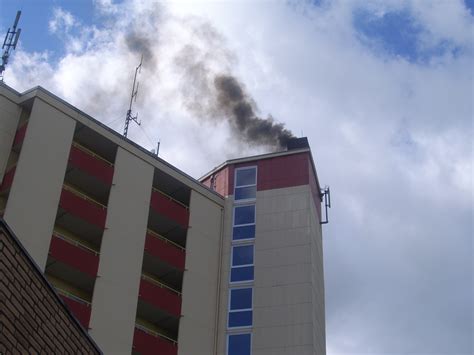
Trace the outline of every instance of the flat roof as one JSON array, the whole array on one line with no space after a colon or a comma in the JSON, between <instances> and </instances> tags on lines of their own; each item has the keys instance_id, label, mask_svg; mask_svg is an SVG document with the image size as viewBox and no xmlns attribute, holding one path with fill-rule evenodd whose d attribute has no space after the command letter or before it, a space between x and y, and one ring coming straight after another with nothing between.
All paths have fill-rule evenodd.
<instances>
[{"instance_id":1,"label":"flat roof","mask_svg":"<svg viewBox=\"0 0 474 355\"><path fill-rule=\"evenodd\" d=\"M133 153L138 157L150 163L150 164L176 178L190 187L209 198L218 204L223 206L223 197L186 173L131 140L125 137L111 128L62 99L41 86L34 87L22 93L20 93L4 83L0 83L0 94L19 105L26 106L32 105L33 100L37 98L41 99L75 120L89 127L126 150Z\"/></svg>"}]
</instances>

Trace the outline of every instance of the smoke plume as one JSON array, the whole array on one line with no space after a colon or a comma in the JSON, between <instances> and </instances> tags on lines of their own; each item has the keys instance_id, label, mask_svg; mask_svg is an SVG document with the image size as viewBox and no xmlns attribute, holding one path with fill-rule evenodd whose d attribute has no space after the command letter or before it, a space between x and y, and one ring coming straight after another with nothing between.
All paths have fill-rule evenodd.
<instances>
[{"instance_id":1,"label":"smoke plume","mask_svg":"<svg viewBox=\"0 0 474 355\"><path fill-rule=\"evenodd\" d=\"M272 116L269 116L265 119L259 117L255 114L253 100L245 92L241 85L236 78L230 75L217 75L214 80L214 84L217 91L217 101L218 111L222 112L233 127L248 143L259 145L273 146L282 148L286 147L287 141L294 136L290 131L285 128L283 124L275 122Z\"/></svg>"}]
</instances>

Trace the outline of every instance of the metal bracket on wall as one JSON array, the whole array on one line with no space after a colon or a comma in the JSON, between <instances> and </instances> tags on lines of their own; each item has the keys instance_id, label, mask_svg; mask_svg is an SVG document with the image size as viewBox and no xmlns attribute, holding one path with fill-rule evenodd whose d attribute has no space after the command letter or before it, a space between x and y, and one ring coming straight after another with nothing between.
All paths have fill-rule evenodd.
<instances>
[{"instance_id":1,"label":"metal bracket on wall","mask_svg":"<svg viewBox=\"0 0 474 355\"><path fill-rule=\"evenodd\" d=\"M326 224L329 222L328 217L328 208L331 208L330 190L329 186L326 186L322 189L320 189L320 193L321 201L322 203L324 199L325 213L325 219L320 222L320 224Z\"/></svg>"}]
</instances>

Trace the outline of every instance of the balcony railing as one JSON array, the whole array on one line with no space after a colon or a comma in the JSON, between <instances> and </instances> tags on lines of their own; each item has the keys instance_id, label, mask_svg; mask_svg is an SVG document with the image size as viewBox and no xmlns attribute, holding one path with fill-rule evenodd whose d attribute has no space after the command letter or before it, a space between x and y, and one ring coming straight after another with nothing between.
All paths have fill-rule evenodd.
<instances>
[{"instance_id":1,"label":"balcony railing","mask_svg":"<svg viewBox=\"0 0 474 355\"><path fill-rule=\"evenodd\" d=\"M179 317L181 313L181 293L178 291L146 275L142 275L140 285L139 295L140 299L151 305L152 305L174 316Z\"/></svg>"},{"instance_id":2,"label":"balcony railing","mask_svg":"<svg viewBox=\"0 0 474 355\"><path fill-rule=\"evenodd\" d=\"M181 246L153 231L148 228L145 244L145 251L149 253L149 254L158 258L170 265L181 270L184 270L185 264L185 249Z\"/></svg>"},{"instance_id":3,"label":"balcony railing","mask_svg":"<svg viewBox=\"0 0 474 355\"><path fill-rule=\"evenodd\" d=\"M25 136L27 127L28 125L28 121L25 121L17 130L15 135L13 144L13 148L16 148L22 144Z\"/></svg>"},{"instance_id":4,"label":"balcony railing","mask_svg":"<svg viewBox=\"0 0 474 355\"><path fill-rule=\"evenodd\" d=\"M189 208L184 204L161 191L153 187L152 192L151 201L150 203L153 210L158 213L176 222L182 226L187 228L189 221Z\"/></svg>"},{"instance_id":5,"label":"balcony railing","mask_svg":"<svg viewBox=\"0 0 474 355\"><path fill-rule=\"evenodd\" d=\"M55 231L52 238L49 252L51 257L80 271L94 278L97 276L99 261L99 256L98 252L75 240L73 240Z\"/></svg>"},{"instance_id":6,"label":"balcony railing","mask_svg":"<svg viewBox=\"0 0 474 355\"><path fill-rule=\"evenodd\" d=\"M14 165L8 169L4 175L2 182L0 186L0 193L4 192L10 189L13 181L16 169L16 165Z\"/></svg>"},{"instance_id":7,"label":"balcony railing","mask_svg":"<svg viewBox=\"0 0 474 355\"><path fill-rule=\"evenodd\" d=\"M91 303L73 294L62 289L56 287L56 290L70 310L79 321L84 328L87 329L89 324L91 312Z\"/></svg>"},{"instance_id":8,"label":"balcony railing","mask_svg":"<svg viewBox=\"0 0 474 355\"><path fill-rule=\"evenodd\" d=\"M112 184L113 175L114 171L113 164L90 150L77 143L73 142L70 153L69 158L69 162L72 166L76 167L81 170L86 172L90 175L95 177L101 181L108 185Z\"/></svg>"},{"instance_id":9,"label":"balcony railing","mask_svg":"<svg viewBox=\"0 0 474 355\"><path fill-rule=\"evenodd\" d=\"M135 329L133 343L133 349L143 355L153 354L170 355L176 355L178 350L177 343L175 340L160 333L149 329L139 324L135 324Z\"/></svg>"},{"instance_id":10,"label":"balcony railing","mask_svg":"<svg viewBox=\"0 0 474 355\"><path fill-rule=\"evenodd\" d=\"M107 207L74 188L68 185L64 185L61 195L60 201L60 205L65 211L74 215L88 222L101 228L105 228L105 222L107 211Z\"/></svg>"}]
</instances>

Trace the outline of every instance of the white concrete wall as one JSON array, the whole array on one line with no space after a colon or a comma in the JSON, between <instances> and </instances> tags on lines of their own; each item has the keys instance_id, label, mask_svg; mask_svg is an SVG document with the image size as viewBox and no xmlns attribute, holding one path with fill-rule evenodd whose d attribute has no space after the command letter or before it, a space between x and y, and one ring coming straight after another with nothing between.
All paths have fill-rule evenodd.
<instances>
[{"instance_id":1,"label":"white concrete wall","mask_svg":"<svg viewBox=\"0 0 474 355\"><path fill-rule=\"evenodd\" d=\"M115 164L113 183L109 198L106 225L101 245L99 267L93 295L90 325L90 334L105 354L130 354L132 349L135 320L145 241L154 169L152 166L121 148L118 148Z\"/></svg>"},{"instance_id":2,"label":"white concrete wall","mask_svg":"<svg viewBox=\"0 0 474 355\"><path fill-rule=\"evenodd\" d=\"M190 205L190 220L186 246L186 261L183 282L182 315L180 322L178 340L178 355L210 355L214 353L214 344L216 328L215 323L217 299L219 251L221 224L221 207L192 189Z\"/></svg>"},{"instance_id":3,"label":"white concrete wall","mask_svg":"<svg viewBox=\"0 0 474 355\"><path fill-rule=\"evenodd\" d=\"M310 221L310 228L312 237L311 240L312 277L312 289L313 311L313 325L314 329L313 334L313 341L315 350L315 354L325 354L326 348L325 314L325 298L324 279L323 256L323 249L322 230L320 222L317 217L318 213L314 204L314 200L310 198L311 216L315 216Z\"/></svg>"},{"instance_id":4,"label":"white concrete wall","mask_svg":"<svg viewBox=\"0 0 474 355\"><path fill-rule=\"evenodd\" d=\"M252 355L318 355L325 354L324 333L320 333L324 323L324 310L313 305L316 303L324 306L324 296L321 303L320 295L324 295L322 270L314 265L322 264L322 253L315 252L315 238L320 238L320 233L316 236L316 220L309 185L262 191L257 192L257 204L255 254L255 272ZM315 320L323 322L320 326L314 324Z\"/></svg>"},{"instance_id":5,"label":"white concrete wall","mask_svg":"<svg viewBox=\"0 0 474 355\"><path fill-rule=\"evenodd\" d=\"M6 221L18 237L24 246L43 271L45 267L52 233L54 225L60 196L76 121L39 99L35 99L30 116L28 125L7 204L4 217Z\"/></svg>"},{"instance_id":6,"label":"white concrete wall","mask_svg":"<svg viewBox=\"0 0 474 355\"><path fill-rule=\"evenodd\" d=\"M12 146L18 124L20 117L21 111L21 107L15 103L9 100L5 96L0 96L0 184L2 180L5 172L5 171Z\"/></svg>"}]
</instances>

